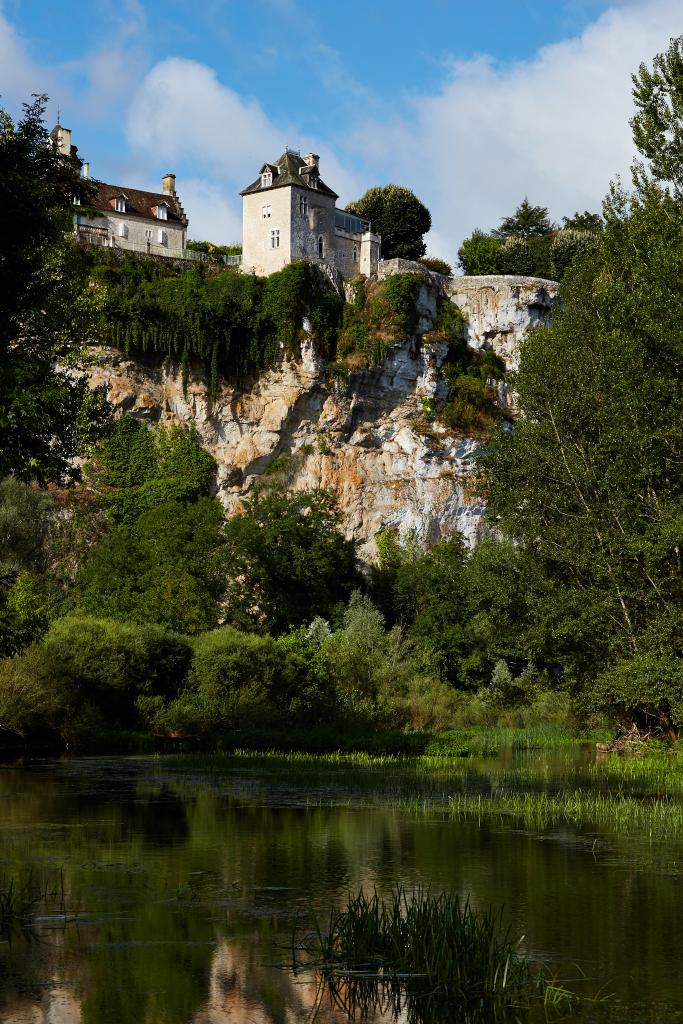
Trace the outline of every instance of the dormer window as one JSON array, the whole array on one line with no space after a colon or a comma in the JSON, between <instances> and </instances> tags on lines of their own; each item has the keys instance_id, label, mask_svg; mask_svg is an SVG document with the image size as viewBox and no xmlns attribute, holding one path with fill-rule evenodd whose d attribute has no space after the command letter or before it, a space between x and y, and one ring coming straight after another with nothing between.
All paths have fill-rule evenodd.
<instances>
[{"instance_id":1,"label":"dormer window","mask_svg":"<svg viewBox=\"0 0 683 1024\"><path fill-rule=\"evenodd\" d=\"M262 173L261 178L261 187L264 188L272 186L272 171L267 171Z\"/></svg>"},{"instance_id":2,"label":"dormer window","mask_svg":"<svg viewBox=\"0 0 683 1024\"><path fill-rule=\"evenodd\" d=\"M114 207L116 212L121 213L126 213L126 199L122 196L118 196L120 197L116 197Z\"/></svg>"},{"instance_id":3,"label":"dormer window","mask_svg":"<svg viewBox=\"0 0 683 1024\"><path fill-rule=\"evenodd\" d=\"M312 173L309 177L309 184L311 188L317 189L319 181L318 176Z\"/></svg>"},{"instance_id":4,"label":"dormer window","mask_svg":"<svg viewBox=\"0 0 683 1024\"><path fill-rule=\"evenodd\" d=\"M160 203L156 208L156 215L157 219L166 221L168 218L168 205L165 203Z\"/></svg>"}]
</instances>

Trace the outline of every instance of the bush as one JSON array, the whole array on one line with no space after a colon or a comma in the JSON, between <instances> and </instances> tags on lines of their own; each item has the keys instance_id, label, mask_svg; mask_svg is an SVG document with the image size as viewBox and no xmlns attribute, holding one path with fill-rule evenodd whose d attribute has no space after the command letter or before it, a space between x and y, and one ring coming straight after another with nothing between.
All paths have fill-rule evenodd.
<instances>
[{"instance_id":1,"label":"bush","mask_svg":"<svg viewBox=\"0 0 683 1024\"><path fill-rule=\"evenodd\" d=\"M157 697L168 699L176 695L190 666L192 650L185 638L156 626L136 626L105 619L72 615L57 621L42 642L34 645L19 657L7 660L0 665L0 725L21 734L40 728L48 729L70 740L81 739L89 733L114 728L131 728L139 726L138 699Z\"/></svg>"},{"instance_id":2,"label":"bush","mask_svg":"<svg viewBox=\"0 0 683 1024\"><path fill-rule=\"evenodd\" d=\"M200 735L238 730L268 729L276 725L316 723L335 716L334 695L329 687L323 665L316 657L319 645L301 629L276 640L269 636L240 632L228 625L198 638L194 644L194 659L183 691L171 703L151 702L147 705L150 722L157 730L181 734Z\"/></svg>"},{"instance_id":3,"label":"bush","mask_svg":"<svg viewBox=\"0 0 683 1024\"><path fill-rule=\"evenodd\" d=\"M439 258L427 256L421 258L418 262L429 270L446 276L451 276L453 272L450 264Z\"/></svg>"}]
</instances>

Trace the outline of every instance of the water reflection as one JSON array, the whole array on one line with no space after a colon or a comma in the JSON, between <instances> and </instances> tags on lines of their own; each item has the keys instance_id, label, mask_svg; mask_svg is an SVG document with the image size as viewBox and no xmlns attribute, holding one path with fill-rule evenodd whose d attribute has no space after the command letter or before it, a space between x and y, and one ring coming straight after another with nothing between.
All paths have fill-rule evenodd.
<instances>
[{"instance_id":1,"label":"water reflection","mask_svg":"<svg viewBox=\"0 0 683 1024\"><path fill-rule=\"evenodd\" d=\"M462 787L489 788L502 771L534 769L534 763L507 755L496 763L462 766L436 777L385 771L292 771L281 765L218 762L214 765L159 759L90 759L32 764L0 771L0 874L24 863L43 873L63 868L66 904L77 913L77 922L62 929L54 918L37 922L39 942L0 945L0 1020L5 1024L198 1024L305 1022L320 1003L320 1020L345 1021L343 1008L333 1009L312 975L298 978L274 965L289 961L292 930L312 911L321 915L362 884L385 893L397 882L409 887L420 883L470 896L474 906L503 905L514 932L525 935L525 949L541 958L579 964L588 977L587 990L609 980L622 999L614 1020L671 1021L683 1004L679 947L683 913L678 847L618 833L582 833L565 826L531 834L497 821L455 821L440 813L412 814L394 805L396 798L440 798ZM572 763L568 755L536 763L535 785L553 787ZM582 1019L603 1019L596 1009Z\"/></svg>"}]
</instances>

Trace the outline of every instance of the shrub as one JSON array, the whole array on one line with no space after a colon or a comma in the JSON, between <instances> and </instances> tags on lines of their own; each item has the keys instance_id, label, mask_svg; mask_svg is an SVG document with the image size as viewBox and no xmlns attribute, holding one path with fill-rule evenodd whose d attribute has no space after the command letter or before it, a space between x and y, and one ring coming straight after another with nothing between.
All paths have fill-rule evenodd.
<instances>
[{"instance_id":1,"label":"shrub","mask_svg":"<svg viewBox=\"0 0 683 1024\"><path fill-rule=\"evenodd\" d=\"M136 626L105 619L72 615L57 621L41 643L32 645L22 656L4 661L0 668L0 724L21 734L40 728L49 729L68 739L82 738L89 731L120 727L132 728L139 724L137 699L155 696L169 698L175 696L189 668L193 650L184 638L156 626Z\"/></svg>"},{"instance_id":2,"label":"shrub","mask_svg":"<svg viewBox=\"0 0 683 1024\"><path fill-rule=\"evenodd\" d=\"M439 258L427 256L421 258L418 262L429 270L446 276L451 276L453 272L450 264Z\"/></svg>"}]
</instances>

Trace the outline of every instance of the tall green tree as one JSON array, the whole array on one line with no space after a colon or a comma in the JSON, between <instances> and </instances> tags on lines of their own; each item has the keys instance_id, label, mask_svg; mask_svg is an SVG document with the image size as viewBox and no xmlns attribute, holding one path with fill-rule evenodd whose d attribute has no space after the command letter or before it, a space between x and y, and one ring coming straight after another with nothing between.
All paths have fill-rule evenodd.
<instances>
[{"instance_id":1,"label":"tall green tree","mask_svg":"<svg viewBox=\"0 0 683 1024\"><path fill-rule=\"evenodd\" d=\"M219 555L222 542L223 511L218 500L210 496L216 463L200 446L194 431L178 427L151 429L130 417L121 419L100 449L102 496L110 524L107 534L87 557L79 574L78 597L79 610L124 621L165 625L176 630L192 634L218 626L223 583L219 567Z\"/></svg>"},{"instance_id":2,"label":"tall green tree","mask_svg":"<svg viewBox=\"0 0 683 1024\"><path fill-rule=\"evenodd\" d=\"M526 196L512 215L503 218L499 227L491 232L497 238L519 237L525 239L539 238L547 235L555 228L550 220L548 209L540 206L533 206Z\"/></svg>"},{"instance_id":3,"label":"tall green tree","mask_svg":"<svg viewBox=\"0 0 683 1024\"><path fill-rule=\"evenodd\" d=\"M671 39L668 51L655 56L650 69L645 63L641 64L638 72L632 76L634 101L636 108L636 113L630 123L636 148L648 163L636 162L633 169L634 182L638 186L643 184L649 179L670 185L677 196L683 199L683 36Z\"/></svg>"},{"instance_id":4,"label":"tall green tree","mask_svg":"<svg viewBox=\"0 0 683 1024\"><path fill-rule=\"evenodd\" d=\"M651 715L665 727L670 720L683 723L683 462L683 417L683 207L668 193L651 186L633 198L614 190L607 206L608 220L598 248L572 267L563 290L564 303L551 327L533 332L522 346L520 370L515 383L522 416L513 432L499 431L483 456L491 510L501 528L539 561L541 575L552 585L539 615L558 655L589 701L639 720Z\"/></svg>"},{"instance_id":5,"label":"tall green tree","mask_svg":"<svg viewBox=\"0 0 683 1024\"><path fill-rule=\"evenodd\" d=\"M289 493L276 488L256 493L245 502L243 512L228 520L225 530L224 560L227 583L226 615L236 626L250 628L262 628L277 633L310 621L317 616L332 617L337 606L347 600L358 580L354 542L345 538L340 531L340 517L333 494L322 490Z\"/></svg>"},{"instance_id":6,"label":"tall green tree","mask_svg":"<svg viewBox=\"0 0 683 1024\"><path fill-rule=\"evenodd\" d=\"M80 348L92 323L94 300L85 283L83 263L74 242L69 237L75 196L87 201L88 192L76 161L62 156L52 147L43 120L46 97L38 97L24 108L23 117L15 124L6 110L0 110L0 192L3 197L3 235L0 250L0 478L12 473L19 479L43 482L72 480L79 473L72 460L85 451L107 416L102 396L91 393L83 375L78 372L82 365Z\"/></svg>"},{"instance_id":7,"label":"tall green tree","mask_svg":"<svg viewBox=\"0 0 683 1024\"><path fill-rule=\"evenodd\" d=\"M431 215L427 208L408 187L393 184L371 188L360 198L346 205L347 211L371 222L373 231L380 234L382 238L382 255L384 259L399 258L417 260L425 255L426 247L422 237L431 229Z\"/></svg>"}]
</instances>

